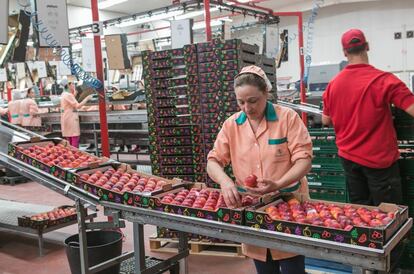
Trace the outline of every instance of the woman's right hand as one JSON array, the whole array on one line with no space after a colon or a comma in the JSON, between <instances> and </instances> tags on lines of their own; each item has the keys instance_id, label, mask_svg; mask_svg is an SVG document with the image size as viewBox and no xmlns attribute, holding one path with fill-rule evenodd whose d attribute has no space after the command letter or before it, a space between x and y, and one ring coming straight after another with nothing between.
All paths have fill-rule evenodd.
<instances>
[{"instance_id":1,"label":"woman's right hand","mask_svg":"<svg viewBox=\"0 0 414 274\"><path fill-rule=\"evenodd\" d=\"M93 96L91 93L90 95L88 95L85 99L87 102L91 100Z\"/></svg>"},{"instance_id":2,"label":"woman's right hand","mask_svg":"<svg viewBox=\"0 0 414 274\"><path fill-rule=\"evenodd\" d=\"M234 183L230 181L231 182L222 183L220 184L223 197L226 204L229 208L236 208L241 207L241 198L239 193Z\"/></svg>"}]
</instances>

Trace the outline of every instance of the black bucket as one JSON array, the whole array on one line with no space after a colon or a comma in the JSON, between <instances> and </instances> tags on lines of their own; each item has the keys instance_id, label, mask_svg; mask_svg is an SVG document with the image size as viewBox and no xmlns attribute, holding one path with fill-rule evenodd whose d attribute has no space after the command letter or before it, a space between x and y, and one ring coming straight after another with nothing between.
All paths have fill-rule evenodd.
<instances>
[{"instance_id":1,"label":"black bucket","mask_svg":"<svg viewBox=\"0 0 414 274\"><path fill-rule=\"evenodd\" d=\"M87 247L89 267L93 266L113 258L120 256L122 252L122 240L123 236L122 233L115 231L90 231L86 233L87 243ZM79 245L79 235L77 234L69 237L64 241L67 255L71 271L72 274L81 274L80 252ZM120 264L118 264L96 273L99 274L119 274L120 268Z\"/></svg>"}]
</instances>

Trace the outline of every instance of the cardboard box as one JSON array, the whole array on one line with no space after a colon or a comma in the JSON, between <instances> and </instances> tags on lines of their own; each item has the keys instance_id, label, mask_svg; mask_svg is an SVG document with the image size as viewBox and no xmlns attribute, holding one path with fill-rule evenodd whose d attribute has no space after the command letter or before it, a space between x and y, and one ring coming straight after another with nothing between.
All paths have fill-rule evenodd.
<instances>
[{"instance_id":1,"label":"cardboard box","mask_svg":"<svg viewBox=\"0 0 414 274\"><path fill-rule=\"evenodd\" d=\"M162 174L166 175L177 174L189 174L200 173L205 172L206 167L205 164L192 164L194 165L178 166L161 166L161 170Z\"/></svg>"},{"instance_id":2,"label":"cardboard box","mask_svg":"<svg viewBox=\"0 0 414 274\"><path fill-rule=\"evenodd\" d=\"M102 200L134 206L140 206L141 197L151 195L162 193L164 191L170 190L181 185L181 180L177 179L171 180L148 174L137 171L133 169L129 165L118 163L111 163L97 168L89 169L84 169L73 172L68 173L67 177L67 181L74 185L79 187L94 195L98 196ZM123 193L106 189L83 180L80 176L83 174L91 174L99 170L100 171L104 172L110 168L114 168L116 170L121 169L125 172L138 174L142 178L155 178L158 182L158 180L162 180L168 183L162 187L162 189L149 192L129 192L127 191Z\"/></svg>"},{"instance_id":3,"label":"cardboard box","mask_svg":"<svg viewBox=\"0 0 414 274\"><path fill-rule=\"evenodd\" d=\"M399 206L392 204L383 203L378 207L373 207L358 205L351 205L355 208L364 207L370 210L377 208L385 212L395 212L395 219L384 227L377 227L373 228L353 226L353 228L347 231L342 229L337 229L281 220L272 220L264 210L269 206L277 204L292 197L296 198L300 201L322 202L328 204L334 204L343 207L345 203L331 202L307 199L307 197L296 194L282 195L278 200L271 203L247 209L245 213L246 221L246 225L253 227L303 236L317 238L342 243L358 245L377 249L381 249L399 228L408 218L408 208L404 206Z\"/></svg>"},{"instance_id":4,"label":"cardboard box","mask_svg":"<svg viewBox=\"0 0 414 274\"><path fill-rule=\"evenodd\" d=\"M193 144L197 144L201 143L202 140L200 135L193 135L189 136L182 136L166 137L158 138L158 136L150 136L150 144L154 146L154 145L165 146L188 146Z\"/></svg>"},{"instance_id":5,"label":"cardboard box","mask_svg":"<svg viewBox=\"0 0 414 274\"><path fill-rule=\"evenodd\" d=\"M152 121L149 121L149 126L151 126L156 127L154 126L163 127L176 126L193 125L197 125L201 123L202 119L200 115L189 115L187 116L182 116L174 117L167 119L161 120L156 123Z\"/></svg>"},{"instance_id":6,"label":"cardboard box","mask_svg":"<svg viewBox=\"0 0 414 274\"><path fill-rule=\"evenodd\" d=\"M62 144L71 148L71 150L79 152L79 150L75 148L70 146L68 142L64 140L58 138L52 139L46 139L42 140L39 138L33 138L29 141L9 143L8 148L8 155L13 157L47 173L51 174L60 179L65 180L66 174L72 168L65 168L58 165L50 165L35 158L24 152L24 150L36 145L37 146L43 147L47 146L51 144L55 145ZM97 161L89 164L101 164L107 161L107 158L101 158L95 157ZM89 155L88 153L82 152L82 154Z\"/></svg>"},{"instance_id":7,"label":"cardboard box","mask_svg":"<svg viewBox=\"0 0 414 274\"><path fill-rule=\"evenodd\" d=\"M170 117L174 117L180 115L189 115L192 113L188 107L171 107L169 108L162 108L158 109L155 113L157 118Z\"/></svg>"},{"instance_id":8,"label":"cardboard box","mask_svg":"<svg viewBox=\"0 0 414 274\"><path fill-rule=\"evenodd\" d=\"M53 220L48 217L47 219L39 220L35 220L31 218L34 216L24 216L18 217L18 225L24 227L29 227L35 229L43 230L60 224L69 222L77 219L77 215L75 210L75 213L67 216L53 219ZM62 206L57 208L57 209L61 209L74 208L73 206ZM45 212L46 215L49 212Z\"/></svg>"},{"instance_id":9,"label":"cardboard box","mask_svg":"<svg viewBox=\"0 0 414 274\"><path fill-rule=\"evenodd\" d=\"M109 69L115 70L118 69L122 70L125 69L130 69L131 65L127 51L127 38L126 34L116 34L112 35L105 35L105 40L107 56Z\"/></svg>"},{"instance_id":10,"label":"cardboard box","mask_svg":"<svg viewBox=\"0 0 414 274\"><path fill-rule=\"evenodd\" d=\"M244 224L244 210L248 207L242 207L234 209L224 208L219 208L213 211L211 210L198 209L196 208L179 205L166 204L161 201L164 196L170 193L174 193L175 194L186 188L189 190L195 188L199 190L203 189L207 189L211 191L220 191L216 189L212 189L208 188L205 184L199 183L195 183L193 184L188 184L186 187L182 187L153 196L148 198L148 207L152 209L169 213L188 216L205 219L219 221L227 223L242 225ZM260 197L252 195L249 195L257 199L256 205L260 203ZM246 195L245 193L240 195Z\"/></svg>"},{"instance_id":11,"label":"cardboard box","mask_svg":"<svg viewBox=\"0 0 414 274\"><path fill-rule=\"evenodd\" d=\"M194 153L202 153L204 148L202 145L198 144L192 144L194 145L186 146L182 146L170 147L160 146L158 147L160 155L191 155Z\"/></svg>"},{"instance_id":12,"label":"cardboard box","mask_svg":"<svg viewBox=\"0 0 414 274\"><path fill-rule=\"evenodd\" d=\"M197 125L193 125L195 126L179 127L167 128L163 128L157 129L157 131L158 135L163 136L190 136L196 134L201 134L201 126Z\"/></svg>"}]
</instances>

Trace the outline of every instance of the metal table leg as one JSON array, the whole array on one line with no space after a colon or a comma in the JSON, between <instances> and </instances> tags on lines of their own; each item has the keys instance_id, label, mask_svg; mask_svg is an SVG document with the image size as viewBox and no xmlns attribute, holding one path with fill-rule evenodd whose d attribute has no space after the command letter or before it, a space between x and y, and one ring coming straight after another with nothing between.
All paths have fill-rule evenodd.
<instances>
[{"instance_id":1,"label":"metal table leg","mask_svg":"<svg viewBox=\"0 0 414 274\"><path fill-rule=\"evenodd\" d=\"M79 199L77 199L76 202L77 213L78 221L79 243L80 254L81 268L81 273L84 274L88 274L89 272L89 264L88 259L87 244L86 231L85 214L85 210L81 203Z\"/></svg>"},{"instance_id":2,"label":"metal table leg","mask_svg":"<svg viewBox=\"0 0 414 274\"><path fill-rule=\"evenodd\" d=\"M99 146L97 132L96 128L96 124L94 123L93 122L93 127L95 147L95 153L98 158L99 156Z\"/></svg>"},{"instance_id":3,"label":"metal table leg","mask_svg":"<svg viewBox=\"0 0 414 274\"><path fill-rule=\"evenodd\" d=\"M184 232L179 232L179 240L178 249L179 253L183 252L187 250L188 250L188 234ZM179 261L179 273L182 274L187 274L188 272L188 256L185 257Z\"/></svg>"},{"instance_id":4,"label":"metal table leg","mask_svg":"<svg viewBox=\"0 0 414 274\"><path fill-rule=\"evenodd\" d=\"M145 259L145 253L144 236L144 232L143 225L135 222L133 222L133 226L134 246L135 270L135 274L139 274L146 268Z\"/></svg>"},{"instance_id":5,"label":"metal table leg","mask_svg":"<svg viewBox=\"0 0 414 274\"><path fill-rule=\"evenodd\" d=\"M38 240L39 256L41 257L43 256L43 252L44 242L43 237L43 233L39 228L38 233Z\"/></svg>"}]
</instances>

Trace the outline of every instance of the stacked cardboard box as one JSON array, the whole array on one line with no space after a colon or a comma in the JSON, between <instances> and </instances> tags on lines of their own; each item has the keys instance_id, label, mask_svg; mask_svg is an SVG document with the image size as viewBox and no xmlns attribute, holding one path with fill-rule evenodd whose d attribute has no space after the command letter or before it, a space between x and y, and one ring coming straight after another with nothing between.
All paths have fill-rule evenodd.
<instances>
[{"instance_id":1,"label":"stacked cardboard box","mask_svg":"<svg viewBox=\"0 0 414 274\"><path fill-rule=\"evenodd\" d=\"M327 129L323 128L324 129L311 129L309 130L312 140L314 157L312 161L312 170L307 176L311 197L315 199L319 199L342 202L348 202L348 195L345 180L344 171L339 158L337 154L338 150L335 141L335 133L332 128Z\"/></svg>"},{"instance_id":2,"label":"stacked cardboard box","mask_svg":"<svg viewBox=\"0 0 414 274\"><path fill-rule=\"evenodd\" d=\"M162 175L168 178L179 177L186 180L195 181L206 181L205 177L195 177L196 174L202 174L206 168L202 161L205 158L201 135L201 128L202 122L200 112L200 98L198 92L197 58L195 45L188 45L183 48L156 52L143 52L144 77L147 94L146 98L147 102L149 135L152 171L156 175Z\"/></svg>"},{"instance_id":3,"label":"stacked cardboard box","mask_svg":"<svg viewBox=\"0 0 414 274\"><path fill-rule=\"evenodd\" d=\"M400 172L402 181L404 204L409 206L409 216L414 218L414 145L414 120L410 115L399 109L393 109L394 117L394 125L399 143L399 147L401 155L399 162ZM411 240L405 249L405 253L401 261L402 268L413 269L414 267L414 240Z\"/></svg>"},{"instance_id":4,"label":"stacked cardboard box","mask_svg":"<svg viewBox=\"0 0 414 274\"><path fill-rule=\"evenodd\" d=\"M147 93L147 103L149 127L151 160L154 174L170 178L177 177L191 181L206 182L213 186L213 182L209 179L206 173L206 160L208 152L213 148L213 144L224 121L234 113L239 111L234 92L234 78L243 67L249 65L257 65L263 67L274 87L276 82L276 72L274 60L259 54L259 46L246 44L237 39L223 41L218 39L210 42L188 45L181 49L169 50L154 52L145 52L143 56L144 76ZM226 171L231 175L231 167L227 167Z\"/></svg>"}]
</instances>

